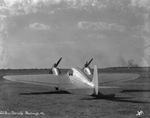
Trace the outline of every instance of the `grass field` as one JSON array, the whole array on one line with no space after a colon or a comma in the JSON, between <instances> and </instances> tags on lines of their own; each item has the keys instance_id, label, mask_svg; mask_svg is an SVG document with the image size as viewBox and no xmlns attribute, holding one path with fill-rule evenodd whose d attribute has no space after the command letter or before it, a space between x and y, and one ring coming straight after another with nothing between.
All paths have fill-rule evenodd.
<instances>
[{"instance_id":1,"label":"grass field","mask_svg":"<svg viewBox=\"0 0 150 118\"><path fill-rule=\"evenodd\" d=\"M138 73L141 75L138 79L127 82L117 83L114 84L124 88L124 91L116 95L115 98L94 98L90 96L83 96L79 95L71 94L61 91L54 92L55 90L54 88L50 88L37 86L28 84L16 83L5 80L1 77L0 80L0 118L138 118L136 117L145 118L150 118L150 75L148 71L142 72L137 71L133 71L134 73ZM142 111L141 112L140 116L137 116L138 111ZM8 113L4 115L3 112L8 112ZM15 113L19 113L16 116ZM118 72L114 70L113 72ZM20 114L23 113L23 115Z\"/></svg>"}]
</instances>

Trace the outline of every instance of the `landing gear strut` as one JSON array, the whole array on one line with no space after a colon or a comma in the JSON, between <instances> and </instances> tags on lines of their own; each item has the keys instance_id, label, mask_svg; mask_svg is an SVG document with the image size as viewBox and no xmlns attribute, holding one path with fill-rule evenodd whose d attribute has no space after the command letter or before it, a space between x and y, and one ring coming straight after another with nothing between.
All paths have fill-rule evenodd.
<instances>
[{"instance_id":1,"label":"landing gear strut","mask_svg":"<svg viewBox=\"0 0 150 118\"><path fill-rule=\"evenodd\" d=\"M55 90L59 90L59 88L57 87L55 87Z\"/></svg>"}]
</instances>

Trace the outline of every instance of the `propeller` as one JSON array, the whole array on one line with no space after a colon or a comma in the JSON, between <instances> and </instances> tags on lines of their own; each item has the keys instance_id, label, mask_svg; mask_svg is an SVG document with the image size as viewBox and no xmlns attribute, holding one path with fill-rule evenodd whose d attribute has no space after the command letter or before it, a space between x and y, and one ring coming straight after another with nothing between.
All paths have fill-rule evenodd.
<instances>
[{"instance_id":1,"label":"propeller","mask_svg":"<svg viewBox=\"0 0 150 118\"><path fill-rule=\"evenodd\" d=\"M86 61L84 68L88 67L93 60L93 58L89 61L90 62Z\"/></svg>"},{"instance_id":2,"label":"propeller","mask_svg":"<svg viewBox=\"0 0 150 118\"><path fill-rule=\"evenodd\" d=\"M53 70L55 67L58 71L59 69L57 67L62 59L62 56L58 61L56 64L55 62L49 73L50 74L54 74L53 71Z\"/></svg>"},{"instance_id":3,"label":"propeller","mask_svg":"<svg viewBox=\"0 0 150 118\"><path fill-rule=\"evenodd\" d=\"M57 63L53 63L55 64L52 66L56 68L59 64L62 59L62 56L58 61Z\"/></svg>"},{"instance_id":4,"label":"propeller","mask_svg":"<svg viewBox=\"0 0 150 118\"><path fill-rule=\"evenodd\" d=\"M91 75L91 70L90 66L89 66L93 59L93 58L88 62L87 60L83 68L83 70L87 75Z\"/></svg>"}]
</instances>

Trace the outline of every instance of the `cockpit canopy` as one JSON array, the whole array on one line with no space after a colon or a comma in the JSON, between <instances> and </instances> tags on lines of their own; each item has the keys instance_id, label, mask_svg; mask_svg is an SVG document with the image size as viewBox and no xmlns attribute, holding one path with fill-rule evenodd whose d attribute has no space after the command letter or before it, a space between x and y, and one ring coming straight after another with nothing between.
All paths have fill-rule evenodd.
<instances>
[{"instance_id":1,"label":"cockpit canopy","mask_svg":"<svg viewBox=\"0 0 150 118\"><path fill-rule=\"evenodd\" d=\"M69 76L73 76L73 71L74 70L70 69L67 74Z\"/></svg>"}]
</instances>

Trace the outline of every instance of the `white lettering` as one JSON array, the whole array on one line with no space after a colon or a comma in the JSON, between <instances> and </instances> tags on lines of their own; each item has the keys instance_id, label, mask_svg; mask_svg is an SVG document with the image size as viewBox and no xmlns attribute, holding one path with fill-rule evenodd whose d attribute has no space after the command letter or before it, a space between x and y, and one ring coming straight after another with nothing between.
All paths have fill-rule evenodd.
<instances>
[{"instance_id":1,"label":"white lettering","mask_svg":"<svg viewBox=\"0 0 150 118\"><path fill-rule=\"evenodd\" d=\"M136 116L140 116L145 113L141 110L139 112L138 110Z\"/></svg>"}]
</instances>

